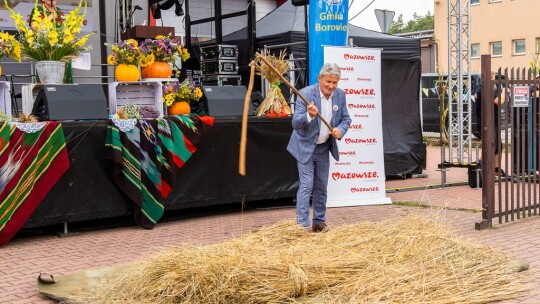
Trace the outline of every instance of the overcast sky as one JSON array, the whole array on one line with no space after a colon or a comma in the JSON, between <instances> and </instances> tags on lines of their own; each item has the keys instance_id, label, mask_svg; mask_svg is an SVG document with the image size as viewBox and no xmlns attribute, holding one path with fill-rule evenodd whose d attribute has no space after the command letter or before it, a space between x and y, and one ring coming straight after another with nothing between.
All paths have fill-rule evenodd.
<instances>
[{"instance_id":1,"label":"overcast sky","mask_svg":"<svg viewBox=\"0 0 540 304\"><path fill-rule=\"evenodd\" d=\"M402 13L405 24L408 20L412 20L413 14L416 13L423 16L429 11L433 14L434 10L434 0L356 0L349 0L349 5L352 5L348 13L350 23L367 29L381 31L375 15L374 10L379 9L391 11L395 11L394 22L398 17ZM357 14L365 8L367 8L355 18L351 20ZM369 5L372 1L374 2L370 5Z\"/></svg>"}]
</instances>

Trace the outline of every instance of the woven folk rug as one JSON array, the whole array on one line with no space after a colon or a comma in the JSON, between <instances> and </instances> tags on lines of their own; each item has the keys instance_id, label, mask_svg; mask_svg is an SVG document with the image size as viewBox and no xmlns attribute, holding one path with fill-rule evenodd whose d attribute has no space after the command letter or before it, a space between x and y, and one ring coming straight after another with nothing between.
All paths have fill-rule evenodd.
<instances>
[{"instance_id":1,"label":"woven folk rug","mask_svg":"<svg viewBox=\"0 0 540 304\"><path fill-rule=\"evenodd\" d=\"M6 123L0 124L0 245L6 244L17 233L50 190L69 167L69 163L61 124L57 122L37 122L35 123Z\"/></svg>"},{"instance_id":2,"label":"woven folk rug","mask_svg":"<svg viewBox=\"0 0 540 304\"><path fill-rule=\"evenodd\" d=\"M159 221L165 211L163 203L176 183L177 172L197 149L197 147L210 129L214 122L214 118L209 116L185 115L170 116L171 117L148 120L110 120L108 124L106 143L106 158L111 159L114 163L113 167L114 181L131 199L136 204L134 213L136 222L143 228L150 229Z\"/></svg>"}]
</instances>

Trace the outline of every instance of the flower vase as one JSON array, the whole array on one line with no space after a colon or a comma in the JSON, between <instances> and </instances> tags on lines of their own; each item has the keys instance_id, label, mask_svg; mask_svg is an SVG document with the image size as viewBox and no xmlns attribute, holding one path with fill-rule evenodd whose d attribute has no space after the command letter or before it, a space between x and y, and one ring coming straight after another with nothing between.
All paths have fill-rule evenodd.
<instances>
[{"instance_id":1,"label":"flower vase","mask_svg":"<svg viewBox=\"0 0 540 304\"><path fill-rule=\"evenodd\" d=\"M172 75L172 68L168 63L164 62L155 62L150 65L142 69L142 77L145 78L170 78Z\"/></svg>"},{"instance_id":2,"label":"flower vase","mask_svg":"<svg viewBox=\"0 0 540 304\"><path fill-rule=\"evenodd\" d=\"M190 104L186 101L178 101L180 102L175 102L173 105L168 107L168 111L169 115L178 115L189 114L191 113L191 109Z\"/></svg>"},{"instance_id":3,"label":"flower vase","mask_svg":"<svg viewBox=\"0 0 540 304\"><path fill-rule=\"evenodd\" d=\"M140 78L140 73L139 69L136 65L128 64L120 64L116 67L115 72L115 76L118 82L123 82L138 81Z\"/></svg>"},{"instance_id":4,"label":"flower vase","mask_svg":"<svg viewBox=\"0 0 540 304\"><path fill-rule=\"evenodd\" d=\"M64 76L66 63L59 61L37 61L35 64L36 72L39 79L42 84L59 84L63 83Z\"/></svg>"}]
</instances>

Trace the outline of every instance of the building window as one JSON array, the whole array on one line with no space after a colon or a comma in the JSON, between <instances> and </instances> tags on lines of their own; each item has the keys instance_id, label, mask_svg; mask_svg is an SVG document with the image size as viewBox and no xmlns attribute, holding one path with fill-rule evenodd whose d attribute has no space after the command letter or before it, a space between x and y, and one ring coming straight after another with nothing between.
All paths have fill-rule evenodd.
<instances>
[{"instance_id":1,"label":"building window","mask_svg":"<svg viewBox=\"0 0 540 304\"><path fill-rule=\"evenodd\" d=\"M490 3L500 2L503 0L489 0Z\"/></svg>"},{"instance_id":2,"label":"building window","mask_svg":"<svg viewBox=\"0 0 540 304\"><path fill-rule=\"evenodd\" d=\"M535 40L536 44L535 42L535 53L540 53L540 39L538 36Z\"/></svg>"},{"instance_id":3,"label":"building window","mask_svg":"<svg viewBox=\"0 0 540 304\"><path fill-rule=\"evenodd\" d=\"M478 4L479 4L480 0L471 0L470 3L471 5Z\"/></svg>"},{"instance_id":4,"label":"building window","mask_svg":"<svg viewBox=\"0 0 540 304\"><path fill-rule=\"evenodd\" d=\"M479 58L480 56L480 44L478 43L474 44L471 44L471 58Z\"/></svg>"},{"instance_id":5,"label":"building window","mask_svg":"<svg viewBox=\"0 0 540 304\"><path fill-rule=\"evenodd\" d=\"M516 40L513 40L513 49L514 55L524 55L526 51L526 48L525 39L520 39Z\"/></svg>"},{"instance_id":6,"label":"building window","mask_svg":"<svg viewBox=\"0 0 540 304\"><path fill-rule=\"evenodd\" d=\"M491 52L491 56L502 56L502 42L500 41L496 41L498 42L494 42L490 43Z\"/></svg>"}]
</instances>

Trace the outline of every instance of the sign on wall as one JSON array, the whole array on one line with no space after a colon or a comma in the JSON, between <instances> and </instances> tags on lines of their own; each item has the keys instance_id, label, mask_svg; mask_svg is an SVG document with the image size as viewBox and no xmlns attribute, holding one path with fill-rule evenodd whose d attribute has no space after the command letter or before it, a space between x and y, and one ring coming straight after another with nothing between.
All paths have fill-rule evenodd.
<instances>
[{"instance_id":1,"label":"sign on wall","mask_svg":"<svg viewBox=\"0 0 540 304\"><path fill-rule=\"evenodd\" d=\"M346 135L338 142L340 161L334 161L331 157L327 207L333 207L378 204L391 204L390 198L386 197L382 124L381 89L381 50L375 49L340 47L328 47L324 48L324 63L337 63L341 69L341 76L338 87L344 90L346 94L348 110L352 123Z\"/></svg>"},{"instance_id":2,"label":"sign on wall","mask_svg":"<svg viewBox=\"0 0 540 304\"><path fill-rule=\"evenodd\" d=\"M525 86L513 86L512 89L513 96L512 97L512 106L515 107L529 107L529 87Z\"/></svg>"}]
</instances>

